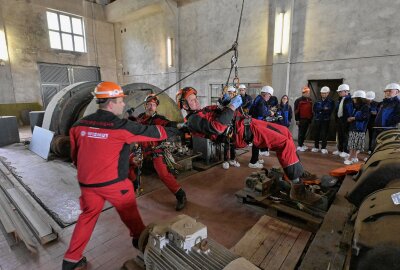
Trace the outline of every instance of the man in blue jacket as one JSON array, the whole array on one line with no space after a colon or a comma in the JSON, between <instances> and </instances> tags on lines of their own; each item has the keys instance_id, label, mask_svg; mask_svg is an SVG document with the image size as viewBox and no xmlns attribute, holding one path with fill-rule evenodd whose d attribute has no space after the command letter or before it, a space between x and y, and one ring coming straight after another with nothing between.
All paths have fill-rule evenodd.
<instances>
[{"instance_id":1,"label":"man in blue jacket","mask_svg":"<svg viewBox=\"0 0 400 270\"><path fill-rule=\"evenodd\" d=\"M249 115L253 118L260 120L265 120L269 117L274 116L274 113L268 108L267 102L273 95L273 88L270 86L263 86L260 93L254 100L249 112ZM269 152L268 149L261 149L261 150L253 145L252 148L252 156L250 160L249 167L252 168L263 168L263 159L259 159L259 155L269 156Z\"/></svg>"},{"instance_id":2,"label":"man in blue jacket","mask_svg":"<svg viewBox=\"0 0 400 270\"><path fill-rule=\"evenodd\" d=\"M238 88L239 92L240 95L242 99L242 103L241 108L244 113L248 113L249 110L252 103L252 97L246 93L246 87L244 84L240 84Z\"/></svg>"},{"instance_id":3,"label":"man in blue jacket","mask_svg":"<svg viewBox=\"0 0 400 270\"><path fill-rule=\"evenodd\" d=\"M350 89L348 84L341 84L338 88L339 99L335 109L335 116L337 120L337 136L338 140L337 145L337 150L333 152L334 155L338 155L343 158L349 157L348 150L348 143L349 125L347 121L348 117L350 117L353 111L351 95L350 94Z\"/></svg>"},{"instance_id":4,"label":"man in blue jacket","mask_svg":"<svg viewBox=\"0 0 400 270\"><path fill-rule=\"evenodd\" d=\"M327 154L328 152L327 148L326 150L328 133L331 115L334 108L334 104L333 100L328 97L330 92L329 87L325 86L320 89L321 99L314 103L313 107L314 117L314 148L310 151L315 152L319 152L319 142L321 139L321 154Z\"/></svg>"},{"instance_id":5,"label":"man in blue jacket","mask_svg":"<svg viewBox=\"0 0 400 270\"><path fill-rule=\"evenodd\" d=\"M400 89L400 85L396 83L391 83L386 86L384 91L385 97L382 102L379 110L375 120L376 131L375 135L377 136L382 131L390 129L394 129L400 122L400 101L398 96Z\"/></svg>"}]
</instances>

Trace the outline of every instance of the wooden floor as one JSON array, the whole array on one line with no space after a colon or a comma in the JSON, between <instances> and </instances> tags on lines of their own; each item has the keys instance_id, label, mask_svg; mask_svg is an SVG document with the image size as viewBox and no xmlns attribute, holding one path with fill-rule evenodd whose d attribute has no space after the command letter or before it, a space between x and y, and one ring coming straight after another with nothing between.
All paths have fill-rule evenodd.
<instances>
[{"instance_id":1,"label":"wooden floor","mask_svg":"<svg viewBox=\"0 0 400 270\"><path fill-rule=\"evenodd\" d=\"M250 152L238 157L242 167L225 170L218 166L206 171L192 175L184 179L181 183L188 196L188 205L182 212L195 218L207 226L209 236L226 247L231 248L253 227L264 213L258 209L239 203L234 194L244 186L244 178L250 174L255 169L249 169L247 165L250 158ZM132 247L128 231L119 218L114 208L102 212L84 254L89 262L89 269L119 269L125 261L136 256L136 250ZM57 242L43 246L39 246L37 254L32 254L21 244L10 247L3 233L0 229L0 270L23 269L60 269L63 255L68 245L74 226L63 229L58 228L59 238ZM145 224L174 216L178 213L174 210L175 198L164 186L138 198L138 205ZM306 169L318 175L328 174L330 169L343 165L343 160L336 156L307 152L299 154ZM270 157L264 158L265 162L264 167L279 166L276 157L273 153ZM293 234L301 234L292 226Z\"/></svg>"},{"instance_id":2,"label":"wooden floor","mask_svg":"<svg viewBox=\"0 0 400 270\"><path fill-rule=\"evenodd\" d=\"M274 218L267 216L262 216L260 219L244 236L231 250L235 253L245 258L261 269L270 270L277 269L288 270L295 269L296 266L311 236L311 232L303 230L299 228L280 221Z\"/></svg>"}]
</instances>

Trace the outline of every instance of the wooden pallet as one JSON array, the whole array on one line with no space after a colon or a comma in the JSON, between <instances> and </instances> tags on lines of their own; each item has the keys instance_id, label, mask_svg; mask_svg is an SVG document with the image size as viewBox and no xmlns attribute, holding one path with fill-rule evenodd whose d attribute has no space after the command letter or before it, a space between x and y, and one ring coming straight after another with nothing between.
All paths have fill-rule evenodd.
<instances>
[{"instance_id":1,"label":"wooden pallet","mask_svg":"<svg viewBox=\"0 0 400 270\"><path fill-rule=\"evenodd\" d=\"M351 222L349 223L351 214L353 213L355 207L348 202L345 198L345 196L350 189L351 191L356 183L353 181L351 176L347 176L344 180L337 194L335 199L327 213L323 222L319 230L316 234L307 251L303 259L299 268L300 270L319 269L325 269L336 270L349 269L348 263L349 255L354 230Z\"/></svg>"},{"instance_id":2,"label":"wooden pallet","mask_svg":"<svg viewBox=\"0 0 400 270\"><path fill-rule=\"evenodd\" d=\"M231 250L233 252L245 258L261 269L286 269L288 270L295 269L310 239L312 233L273 218L268 216L262 216L259 221L255 224Z\"/></svg>"},{"instance_id":3,"label":"wooden pallet","mask_svg":"<svg viewBox=\"0 0 400 270\"><path fill-rule=\"evenodd\" d=\"M318 229L323 221L324 217L324 212L318 212L318 216L308 213L281 202L278 202L268 199L268 196L255 196L251 193L244 190L240 190L235 194L239 201L246 204L255 205L259 206L265 209L267 215L277 218L283 221L315 233Z\"/></svg>"}]
</instances>

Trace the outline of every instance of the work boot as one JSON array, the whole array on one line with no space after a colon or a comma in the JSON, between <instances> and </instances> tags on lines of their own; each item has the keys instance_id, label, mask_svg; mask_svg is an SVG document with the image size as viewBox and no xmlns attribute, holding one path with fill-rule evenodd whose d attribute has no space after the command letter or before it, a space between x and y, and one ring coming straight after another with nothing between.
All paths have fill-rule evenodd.
<instances>
[{"instance_id":1,"label":"work boot","mask_svg":"<svg viewBox=\"0 0 400 270\"><path fill-rule=\"evenodd\" d=\"M299 183L297 184L291 183L290 197L292 200L296 200L308 205L315 207L324 211L326 211L328 206L328 201L326 197L316 194L308 190L303 183Z\"/></svg>"},{"instance_id":2,"label":"work boot","mask_svg":"<svg viewBox=\"0 0 400 270\"><path fill-rule=\"evenodd\" d=\"M83 270L87 269L87 262L86 257L82 257L82 258L80 261L76 262L72 262L65 260L63 260L62 266L62 270Z\"/></svg>"},{"instance_id":3,"label":"work boot","mask_svg":"<svg viewBox=\"0 0 400 270\"><path fill-rule=\"evenodd\" d=\"M186 195L182 188L180 188L175 194L177 201L176 207L176 211L180 211L181 210L185 207L187 200Z\"/></svg>"}]
</instances>

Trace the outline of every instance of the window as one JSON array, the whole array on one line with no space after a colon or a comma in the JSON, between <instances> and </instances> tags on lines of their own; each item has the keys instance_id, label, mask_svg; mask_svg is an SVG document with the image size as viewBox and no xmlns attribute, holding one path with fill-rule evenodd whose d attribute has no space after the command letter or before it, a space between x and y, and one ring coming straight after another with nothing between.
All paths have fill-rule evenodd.
<instances>
[{"instance_id":1,"label":"window","mask_svg":"<svg viewBox=\"0 0 400 270\"><path fill-rule=\"evenodd\" d=\"M54 49L58 49L67 51L86 52L86 47L84 31L84 24L82 18L77 16L61 13L54 11L47 11L47 18L49 34L50 43L50 47Z\"/></svg>"}]
</instances>

